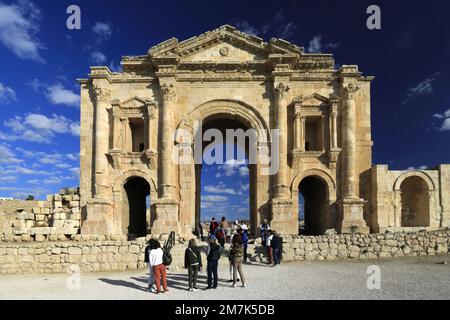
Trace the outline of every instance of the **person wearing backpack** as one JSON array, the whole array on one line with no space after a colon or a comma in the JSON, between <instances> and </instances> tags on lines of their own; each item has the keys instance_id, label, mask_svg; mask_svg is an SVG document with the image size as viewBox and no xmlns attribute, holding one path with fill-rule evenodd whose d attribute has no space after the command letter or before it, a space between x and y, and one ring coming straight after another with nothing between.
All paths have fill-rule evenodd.
<instances>
[{"instance_id":1,"label":"person wearing backpack","mask_svg":"<svg viewBox=\"0 0 450 320\"><path fill-rule=\"evenodd\" d=\"M164 251L161 248L160 243L156 239L152 239L152 244L150 245L149 262L152 267L156 285L156 294L159 294L161 291L161 277L162 279L163 292L168 292L167 283L167 279L166 266L163 262Z\"/></svg>"},{"instance_id":2,"label":"person wearing backpack","mask_svg":"<svg viewBox=\"0 0 450 320\"><path fill-rule=\"evenodd\" d=\"M233 265L233 287L236 287L237 277L237 273L239 273L240 278L242 281L242 287L246 287L246 284L244 276L242 269L243 259L244 253L244 249L241 237L234 237L233 240L232 247L230 251L231 260Z\"/></svg>"},{"instance_id":3,"label":"person wearing backpack","mask_svg":"<svg viewBox=\"0 0 450 320\"><path fill-rule=\"evenodd\" d=\"M185 269L188 269L189 289L190 292L193 292L197 290L196 283L197 285L197 280L198 272L201 272L202 266L202 261L200 251L196 243L195 239L191 239L189 242L188 247L185 252L185 261L184 265Z\"/></svg>"},{"instance_id":4,"label":"person wearing backpack","mask_svg":"<svg viewBox=\"0 0 450 320\"><path fill-rule=\"evenodd\" d=\"M209 232L209 236L214 235L214 233L216 229L219 225L216 221L217 220L213 217L210 223Z\"/></svg>"},{"instance_id":5,"label":"person wearing backpack","mask_svg":"<svg viewBox=\"0 0 450 320\"><path fill-rule=\"evenodd\" d=\"M215 230L214 235L219 243L222 247L223 249L225 246L225 230L221 227L223 226L218 226Z\"/></svg>"},{"instance_id":6,"label":"person wearing backpack","mask_svg":"<svg viewBox=\"0 0 450 320\"><path fill-rule=\"evenodd\" d=\"M216 289L218 285L218 263L220 258L221 246L217 244L216 238L213 234L210 238L209 243L207 250L207 277L208 287L205 289Z\"/></svg>"}]
</instances>

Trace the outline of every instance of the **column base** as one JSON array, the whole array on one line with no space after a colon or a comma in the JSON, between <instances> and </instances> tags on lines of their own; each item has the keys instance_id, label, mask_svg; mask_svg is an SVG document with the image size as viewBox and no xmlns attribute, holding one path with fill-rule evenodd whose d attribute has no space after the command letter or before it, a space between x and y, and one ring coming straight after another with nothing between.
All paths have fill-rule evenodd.
<instances>
[{"instance_id":1,"label":"column base","mask_svg":"<svg viewBox=\"0 0 450 320\"><path fill-rule=\"evenodd\" d=\"M338 227L341 233L353 233L368 234L370 233L370 229L367 225L364 219L364 206L367 201L360 199L344 199L339 202L341 212L342 222Z\"/></svg>"},{"instance_id":2,"label":"column base","mask_svg":"<svg viewBox=\"0 0 450 320\"><path fill-rule=\"evenodd\" d=\"M113 204L108 201L104 199L95 198L88 201L87 206L87 218L83 221L81 229L81 234L98 235L120 235L121 233L113 218Z\"/></svg>"},{"instance_id":3,"label":"column base","mask_svg":"<svg viewBox=\"0 0 450 320\"><path fill-rule=\"evenodd\" d=\"M271 208L272 212L271 229L275 231L280 234L288 234L297 235L299 231L298 228L298 219L297 215L293 211L293 203L288 199L280 197L272 198Z\"/></svg>"},{"instance_id":4,"label":"column base","mask_svg":"<svg viewBox=\"0 0 450 320\"><path fill-rule=\"evenodd\" d=\"M163 198L160 198L155 205L156 213L156 218L151 228L151 233L155 235L168 234L173 231L178 234L180 231L180 227L178 219L178 215L179 207L177 202L172 198L167 197Z\"/></svg>"}]
</instances>

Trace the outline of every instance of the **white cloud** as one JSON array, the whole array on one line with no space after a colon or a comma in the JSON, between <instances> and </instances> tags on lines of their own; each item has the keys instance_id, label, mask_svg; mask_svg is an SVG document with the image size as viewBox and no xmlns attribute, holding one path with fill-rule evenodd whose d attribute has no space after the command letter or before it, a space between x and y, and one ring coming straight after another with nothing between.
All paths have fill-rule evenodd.
<instances>
[{"instance_id":1,"label":"white cloud","mask_svg":"<svg viewBox=\"0 0 450 320\"><path fill-rule=\"evenodd\" d=\"M440 131L449 131L450 129L450 118L446 118L448 119L445 119L440 129Z\"/></svg>"},{"instance_id":2,"label":"white cloud","mask_svg":"<svg viewBox=\"0 0 450 320\"><path fill-rule=\"evenodd\" d=\"M79 123L71 123L69 127L70 129L71 134L75 136L79 136L80 134L80 127Z\"/></svg>"},{"instance_id":3,"label":"white cloud","mask_svg":"<svg viewBox=\"0 0 450 320\"><path fill-rule=\"evenodd\" d=\"M239 168L239 175L242 176L247 176L249 174L249 170L248 167L244 166L240 167Z\"/></svg>"},{"instance_id":4,"label":"white cloud","mask_svg":"<svg viewBox=\"0 0 450 320\"><path fill-rule=\"evenodd\" d=\"M401 104L405 104L409 102L411 98L413 98L417 96L420 96L429 95L433 93L433 82L436 80L440 73L438 72L417 84L416 86L409 88L405 99Z\"/></svg>"},{"instance_id":5,"label":"white cloud","mask_svg":"<svg viewBox=\"0 0 450 320\"><path fill-rule=\"evenodd\" d=\"M11 88L0 83L0 104L9 104L10 102L17 101L17 97L15 91Z\"/></svg>"},{"instance_id":6,"label":"white cloud","mask_svg":"<svg viewBox=\"0 0 450 320\"><path fill-rule=\"evenodd\" d=\"M37 79L32 79L27 83L37 92L44 92L47 99L51 104L58 105L58 104L76 107L79 107L80 103L80 95L71 90L66 88L59 82L49 85L42 83Z\"/></svg>"},{"instance_id":7,"label":"white cloud","mask_svg":"<svg viewBox=\"0 0 450 320\"><path fill-rule=\"evenodd\" d=\"M211 193L223 194L227 194L234 195L238 193L233 189L224 187L223 185L213 186L209 185L204 187L204 191Z\"/></svg>"},{"instance_id":8,"label":"white cloud","mask_svg":"<svg viewBox=\"0 0 450 320\"><path fill-rule=\"evenodd\" d=\"M79 153L75 154L67 154L66 157L70 160L74 161L78 161L79 159Z\"/></svg>"},{"instance_id":9,"label":"white cloud","mask_svg":"<svg viewBox=\"0 0 450 320\"><path fill-rule=\"evenodd\" d=\"M16 156L13 151L11 151L8 147L4 145L0 145L0 163L5 164L12 164L19 163L23 162L23 160L16 158Z\"/></svg>"},{"instance_id":10,"label":"white cloud","mask_svg":"<svg viewBox=\"0 0 450 320\"><path fill-rule=\"evenodd\" d=\"M434 114L433 117L438 119L442 119L444 120L440 128L439 127L439 131L446 131L450 130L450 109L448 109L448 110L441 114Z\"/></svg>"},{"instance_id":11,"label":"white cloud","mask_svg":"<svg viewBox=\"0 0 450 320\"><path fill-rule=\"evenodd\" d=\"M75 136L79 135L79 123L74 122L62 116L56 115L54 114L50 117L40 114L32 114L25 115L25 118L17 117L4 122L5 126L11 128L14 134L7 134L0 132L0 140L12 141L21 140L40 143L50 143L55 134L64 134L69 133Z\"/></svg>"},{"instance_id":12,"label":"white cloud","mask_svg":"<svg viewBox=\"0 0 450 320\"><path fill-rule=\"evenodd\" d=\"M103 38L108 39L112 34L112 28L111 24L107 23L100 22L96 22L94 26L92 27L92 31L97 35Z\"/></svg>"},{"instance_id":13,"label":"white cloud","mask_svg":"<svg viewBox=\"0 0 450 320\"><path fill-rule=\"evenodd\" d=\"M14 176L0 176L0 182L3 182L12 183L17 181L17 178Z\"/></svg>"},{"instance_id":14,"label":"white cloud","mask_svg":"<svg viewBox=\"0 0 450 320\"><path fill-rule=\"evenodd\" d=\"M247 34L257 36L259 32L258 32L257 28L251 25L250 24L249 22L245 21L240 21L235 24L237 29Z\"/></svg>"},{"instance_id":15,"label":"white cloud","mask_svg":"<svg viewBox=\"0 0 450 320\"><path fill-rule=\"evenodd\" d=\"M80 95L72 91L67 89L61 84L57 83L58 84L51 85L47 87L46 98L53 104L59 104L78 107L80 104Z\"/></svg>"},{"instance_id":16,"label":"white cloud","mask_svg":"<svg viewBox=\"0 0 450 320\"><path fill-rule=\"evenodd\" d=\"M313 38L309 43L309 45L307 51L310 53L319 53L323 51L324 50L331 49L335 49L339 47L341 45L338 43L323 43L323 36L321 35L317 35L313 37Z\"/></svg>"},{"instance_id":17,"label":"white cloud","mask_svg":"<svg viewBox=\"0 0 450 320\"><path fill-rule=\"evenodd\" d=\"M51 175L51 173L47 171L41 170L35 170L31 169L21 166L9 166L8 169L4 170L0 170L0 173L5 174L14 174L33 175Z\"/></svg>"},{"instance_id":18,"label":"white cloud","mask_svg":"<svg viewBox=\"0 0 450 320\"><path fill-rule=\"evenodd\" d=\"M226 202L228 199L228 197L219 195L205 195L201 197L203 202Z\"/></svg>"},{"instance_id":19,"label":"white cloud","mask_svg":"<svg viewBox=\"0 0 450 320\"><path fill-rule=\"evenodd\" d=\"M44 48L37 36L39 33L39 24L41 17L40 10L31 2L27 0L22 0L14 4L8 5L0 2L0 42L17 56L22 59L27 60L32 60L41 63L45 63L45 60L41 56L39 51Z\"/></svg>"},{"instance_id":20,"label":"white cloud","mask_svg":"<svg viewBox=\"0 0 450 320\"><path fill-rule=\"evenodd\" d=\"M91 53L91 60L96 64L104 64L107 60L107 56L104 54L98 51L95 51Z\"/></svg>"}]
</instances>

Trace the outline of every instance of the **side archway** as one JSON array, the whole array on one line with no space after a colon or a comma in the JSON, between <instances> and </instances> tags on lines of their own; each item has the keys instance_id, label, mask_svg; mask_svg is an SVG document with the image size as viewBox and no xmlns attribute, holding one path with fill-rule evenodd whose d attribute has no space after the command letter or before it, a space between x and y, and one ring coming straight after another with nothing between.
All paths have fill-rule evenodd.
<instances>
[{"instance_id":1,"label":"side archway","mask_svg":"<svg viewBox=\"0 0 450 320\"><path fill-rule=\"evenodd\" d=\"M423 172L411 172L404 174L398 178L395 184L394 189L396 193L400 194L400 202L401 206L400 223L401 227L429 227L431 218L430 213L430 202L431 194L434 190L434 184L431 178Z\"/></svg>"},{"instance_id":2,"label":"side archway","mask_svg":"<svg viewBox=\"0 0 450 320\"><path fill-rule=\"evenodd\" d=\"M337 213L335 204L336 200L336 190L334 181L330 175L321 170L313 169L298 175L292 182L292 200L294 204L294 209L298 213L299 221L299 234L316 235L323 234L328 228L336 228L337 222Z\"/></svg>"},{"instance_id":3,"label":"side archway","mask_svg":"<svg viewBox=\"0 0 450 320\"><path fill-rule=\"evenodd\" d=\"M119 226L122 233L130 239L145 236L149 231L152 221L154 221L154 211L150 205L157 199L156 185L153 179L142 170L129 170L116 178L113 188L113 195L115 211L114 219Z\"/></svg>"}]
</instances>

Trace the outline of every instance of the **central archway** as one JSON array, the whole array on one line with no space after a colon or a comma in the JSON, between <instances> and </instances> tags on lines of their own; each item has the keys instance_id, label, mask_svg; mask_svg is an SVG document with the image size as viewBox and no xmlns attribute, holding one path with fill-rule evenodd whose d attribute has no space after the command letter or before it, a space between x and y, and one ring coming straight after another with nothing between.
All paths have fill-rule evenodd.
<instances>
[{"instance_id":1,"label":"central archway","mask_svg":"<svg viewBox=\"0 0 450 320\"><path fill-rule=\"evenodd\" d=\"M220 131L238 128L243 130L254 129L256 133L256 143L251 147L257 149L260 156L262 151L269 157L270 149L270 133L266 122L259 112L254 108L245 103L239 101L223 99L206 102L195 108L181 121L177 128L178 130L176 142L186 150L186 146L193 146L194 138L198 133L198 122L202 123L202 132L206 128L214 128ZM179 179L180 185L193 185L195 188L180 188L180 219L183 230L195 230L200 221L201 207L200 203L201 181L201 168L198 164L192 165L179 165ZM255 234L260 223L264 219L270 219L270 176L261 173L263 167L259 164L252 164L248 166L249 184L249 204L250 232ZM221 218L218 214L215 218Z\"/></svg>"}]
</instances>

